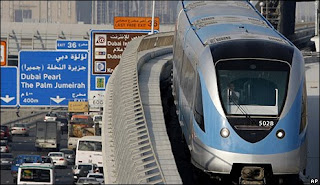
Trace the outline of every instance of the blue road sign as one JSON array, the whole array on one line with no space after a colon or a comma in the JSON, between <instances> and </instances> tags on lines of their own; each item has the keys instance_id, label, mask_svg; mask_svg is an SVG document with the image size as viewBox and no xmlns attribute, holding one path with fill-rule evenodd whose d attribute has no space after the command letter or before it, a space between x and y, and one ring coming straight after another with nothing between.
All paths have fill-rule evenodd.
<instances>
[{"instance_id":1,"label":"blue road sign","mask_svg":"<svg viewBox=\"0 0 320 185\"><path fill-rule=\"evenodd\" d=\"M104 91L108 80L114 69L118 64L121 58L122 53L125 49L127 45L131 40L136 38L142 35L147 35L151 30L91 30L90 35L90 62L90 92L97 91Z\"/></svg>"},{"instance_id":2,"label":"blue road sign","mask_svg":"<svg viewBox=\"0 0 320 185\"><path fill-rule=\"evenodd\" d=\"M19 53L20 85L20 92L19 94L21 106L67 106L69 101L87 101L88 93L88 52L84 51L22 51Z\"/></svg>"},{"instance_id":3,"label":"blue road sign","mask_svg":"<svg viewBox=\"0 0 320 185\"><path fill-rule=\"evenodd\" d=\"M56 49L59 50L88 50L89 48L89 41L83 40L84 41L68 40L57 40L57 45Z\"/></svg>"},{"instance_id":4,"label":"blue road sign","mask_svg":"<svg viewBox=\"0 0 320 185\"><path fill-rule=\"evenodd\" d=\"M17 96L17 85L18 85L17 81L18 77L17 72L17 67L1 67L1 107L9 107L13 106L13 107L17 106L17 101L18 103Z\"/></svg>"}]
</instances>

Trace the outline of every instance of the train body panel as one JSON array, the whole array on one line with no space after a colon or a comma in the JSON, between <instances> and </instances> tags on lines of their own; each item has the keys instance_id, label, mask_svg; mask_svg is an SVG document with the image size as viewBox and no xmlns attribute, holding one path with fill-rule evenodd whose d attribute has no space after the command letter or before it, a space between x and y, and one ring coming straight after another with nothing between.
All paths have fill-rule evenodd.
<instances>
[{"instance_id":1,"label":"train body panel","mask_svg":"<svg viewBox=\"0 0 320 185\"><path fill-rule=\"evenodd\" d=\"M301 147L291 151L283 153L264 155L236 153L224 151L225 150L218 150L214 148L208 146L202 143L200 139L195 138L193 143L194 143L193 149L191 153L193 157L191 162L197 167L204 171L213 173L230 174L231 171L234 164L254 164L258 166L260 164L270 164L274 175L297 174L303 169L306 164L306 159L300 156L306 155L307 145L305 141Z\"/></svg>"},{"instance_id":2,"label":"train body panel","mask_svg":"<svg viewBox=\"0 0 320 185\"><path fill-rule=\"evenodd\" d=\"M175 35L173 64L173 93L180 123L186 141L190 150L193 163L199 168L208 172L225 174L231 172L234 164L253 165L270 165L273 174L297 174L305 169L306 163L306 131L307 127L306 110L306 94L304 62L301 52L289 41L272 27L270 23L265 20L250 3L246 1L224 2L220 1L210 2L198 2L189 1L178 3L178 15Z\"/></svg>"},{"instance_id":3,"label":"train body panel","mask_svg":"<svg viewBox=\"0 0 320 185\"><path fill-rule=\"evenodd\" d=\"M269 36L283 41L289 44L292 44L281 35L258 13L256 11L250 4L244 1L219 1L221 2L213 1L205 2L201 5L195 6L197 7L192 6L192 1L185 3L186 15L188 19L187 25L191 23L194 28L194 32L198 35L199 39L204 43L210 39L214 38L218 38L228 36L240 35L243 37L251 37L255 35L260 36Z\"/></svg>"}]
</instances>

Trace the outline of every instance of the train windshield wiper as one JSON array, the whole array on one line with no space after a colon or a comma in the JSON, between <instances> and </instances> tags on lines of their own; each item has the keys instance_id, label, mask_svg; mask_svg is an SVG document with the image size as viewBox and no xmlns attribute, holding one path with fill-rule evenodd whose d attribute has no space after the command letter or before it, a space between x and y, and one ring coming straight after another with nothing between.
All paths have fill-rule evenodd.
<instances>
[{"instance_id":1,"label":"train windshield wiper","mask_svg":"<svg viewBox=\"0 0 320 185\"><path fill-rule=\"evenodd\" d=\"M250 121L251 125L255 125L256 123L252 118L251 120L251 116L246 112L242 106L238 103L237 102L232 96L228 97L230 98L232 103L237 106L237 107L240 111L246 118L247 119Z\"/></svg>"}]
</instances>

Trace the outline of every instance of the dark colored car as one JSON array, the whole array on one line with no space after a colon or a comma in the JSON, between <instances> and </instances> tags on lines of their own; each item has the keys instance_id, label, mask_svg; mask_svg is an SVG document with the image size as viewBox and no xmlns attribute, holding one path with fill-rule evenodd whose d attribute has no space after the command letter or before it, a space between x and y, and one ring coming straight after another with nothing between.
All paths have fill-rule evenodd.
<instances>
[{"instance_id":1,"label":"dark colored car","mask_svg":"<svg viewBox=\"0 0 320 185\"><path fill-rule=\"evenodd\" d=\"M92 163L85 163L77 165L76 165L71 169L73 169L74 181L76 181L81 177L86 177L88 173L94 173L99 172L99 169L97 165Z\"/></svg>"},{"instance_id":2,"label":"dark colored car","mask_svg":"<svg viewBox=\"0 0 320 185\"><path fill-rule=\"evenodd\" d=\"M2 130L0 130L0 139L3 140L5 136L5 132Z\"/></svg>"},{"instance_id":3,"label":"dark colored car","mask_svg":"<svg viewBox=\"0 0 320 185\"><path fill-rule=\"evenodd\" d=\"M42 159L40 155L19 155L12 161L11 170L11 174L13 178L13 182L15 183L17 179L17 175L19 166L23 164L24 163L41 163Z\"/></svg>"},{"instance_id":4,"label":"dark colored car","mask_svg":"<svg viewBox=\"0 0 320 185\"><path fill-rule=\"evenodd\" d=\"M5 168L6 169L10 169L11 167L11 166L13 159L13 154L11 153L1 153L0 157L0 161L1 169Z\"/></svg>"},{"instance_id":5,"label":"dark colored car","mask_svg":"<svg viewBox=\"0 0 320 185\"><path fill-rule=\"evenodd\" d=\"M41 156L42 160L41 162L44 163L48 163L54 165L53 160L52 161L51 157L47 156Z\"/></svg>"},{"instance_id":6,"label":"dark colored car","mask_svg":"<svg viewBox=\"0 0 320 185\"><path fill-rule=\"evenodd\" d=\"M68 131L68 119L66 118L61 118L59 117L55 120L58 122L60 122L61 130L62 135L63 133L67 133Z\"/></svg>"},{"instance_id":7,"label":"dark colored car","mask_svg":"<svg viewBox=\"0 0 320 185\"><path fill-rule=\"evenodd\" d=\"M68 112L57 112L58 118L68 118Z\"/></svg>"},{"instance_id":8,"label":"dark colored car","mask_svg":"<svg viewBox=\"0 0 320 185\"><path fill-rule=\"evenodd\" d=\"M5 125L1 125L1 129L3 133L2 135L3 135L1 139L5 139L9 141L12 141L12 137L9 127Z\"/></svg>"}]
</instances>

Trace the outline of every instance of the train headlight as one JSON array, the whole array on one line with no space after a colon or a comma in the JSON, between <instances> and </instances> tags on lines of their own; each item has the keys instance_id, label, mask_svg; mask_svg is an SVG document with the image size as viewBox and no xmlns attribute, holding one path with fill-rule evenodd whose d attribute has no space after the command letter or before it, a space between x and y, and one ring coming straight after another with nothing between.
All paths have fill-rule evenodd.
<instances>
[{"instance_id":1,"label":"train headlight","mask_svg":"<svg viewBox=\"0 0 320 185\"><path fill-rule=\"evenodd\" d=\"M284 130L281 129L276 132L276 136L280 139L284 138L285 137L285 133Z\"/></svg>"},{"instance_id":2,"label":"train headlight","mask_svg":"<svg viewBox=\"0 0 320 185\"><path fill-rule=\"evenodd\" d=\"M220 132L220 134L223 138L227 138L230 134L230 131L226 128L222 128Z\"/></svg>"}]
</instances>

